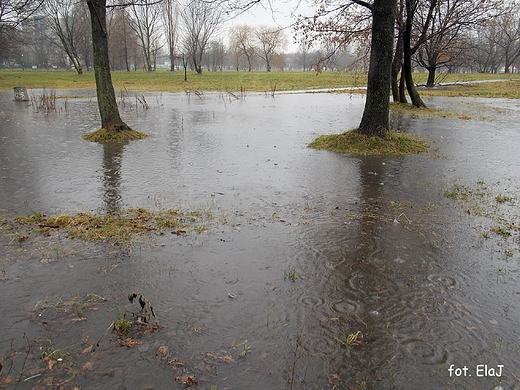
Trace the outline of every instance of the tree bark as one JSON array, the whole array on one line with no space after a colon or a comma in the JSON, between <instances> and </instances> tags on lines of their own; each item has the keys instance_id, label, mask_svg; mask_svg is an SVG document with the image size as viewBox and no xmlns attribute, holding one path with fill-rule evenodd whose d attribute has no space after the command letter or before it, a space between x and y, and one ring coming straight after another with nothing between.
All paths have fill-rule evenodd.
<instances>
[{"instance_id":1,"label":"tree bark","mask_svg":"<svg viewBox=\"0 0 520 390\"><path fill-rule=\"evenodd\" d=\"M428 77L426 85L427 88L433 88L435 85L436 66L432 66L427 68L428 72Z\"/></svg>"},{"instance_id":2,"label":"tree bark","mask_svg":"<svg viewBox=\"0 0 520 390\"><path fill-rule=\"evenodd\" d=\"M396 44L394 58L392 63L391 84L392 96L394 102L400 102L399 79L399 74L402 70L403 63L404 45L404 24L403 20L404 8L404 0L399 0L399 5L398 9L396 13L396 20L397 24L398 36Z\"/></svg>"},{"instance_id":3,"label":"tree bark","mask_svg":"<svg viewBox=\"0 0 520 390\"><path fill-rule=\"evenodd\" d=\"M102 127L109 131L115 132L125 130L130 130L129 126L123 122L120 116L116 100L111 76L109 58L107 29L106 26L106 0L87 0L90 14L92 29L93 57L96 85L98 105L102 123Z\"/></svg>"},{"instance_id":4,"label":"tree bark","mask_svg":"<svg viewBox=\"0 0 520 390\"><path fill-rule=\"evenodd\" d=\"M411 39L413 24L413 19L415 11L416 0L406 0L406 23L404 35L404 54L403 71L405 78L407 90L413 105L417 107L426 107L425 103L422 100L415 86L412 73L412 56Z\"/></svg>"},{"instance_id":5,"label":"tree bark","mask_svg":"<svg viewBox=\"0 0 520 390\"><path fill-rule=\"evenodd\" d=\"M404 74L402 71L401 74L399 84L399 103L406 104L407 104L406 91L406 83L405 79Z\"/></svg>"},{"instance_id":6,"label":"tree bark","mask_svg":"<svg viewBox=\"0 0 520 390\"><path fill-rule=\"evenodd\" d=\"M393 101L396 102L400 102L399 93L399 73L401 72L403 64L403 58L404 44L402 31L399 29L398 33L398 37L396 45L395 53L392 65L391 81Z\"/></svg>"},{"instance_id":7,"label":"tree bark","mask_svg":"<svg viewBox=\"0 0 520 390\"><path fill-rule=\"evenodd\" d=\"M366 102L361 122L357 131L361 134L371 137L378 136L384 138L389 129L390 90L391 82L391 72L393 56L394 31L395 21L395 14L397 7L397 0L374 0L371 7L373 20L370 61L368 77Z\"/></svg>"}]
</instances>

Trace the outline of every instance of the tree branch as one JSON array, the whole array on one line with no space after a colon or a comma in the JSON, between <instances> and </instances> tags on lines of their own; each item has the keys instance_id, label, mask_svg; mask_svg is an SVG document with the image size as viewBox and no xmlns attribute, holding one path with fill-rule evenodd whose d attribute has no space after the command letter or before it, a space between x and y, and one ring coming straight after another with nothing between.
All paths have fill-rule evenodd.
<instances>
[{"instance_id":1,"label":"tree branch","mask_svg":"<svg viewBox=\"0 0 520 390\"><path fill-rule=\"evenodd\" d=\"M359 0L350 0L354 3L367 8L372 11L373 11L373 6L372 4L365 1Z\"/></svg>"}]
</instances>

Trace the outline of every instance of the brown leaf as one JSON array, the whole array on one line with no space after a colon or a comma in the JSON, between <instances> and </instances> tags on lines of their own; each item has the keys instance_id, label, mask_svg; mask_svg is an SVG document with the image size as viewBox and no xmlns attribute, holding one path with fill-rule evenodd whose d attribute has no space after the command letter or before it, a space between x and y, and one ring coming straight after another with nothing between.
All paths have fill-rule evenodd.
<instances>
[{"instance_id":1,"label":"brown leaf","mask_svg":"<svg viewBox=\"0 0 520 390\"><path fill-rule=\"evenodd\" d=\"M56 360L52 359L47 359L47 367L50 371L57 362Z\"/></svg>"},{"instance_id":2,"label":"brown leaf","mask_svg":"<svg viewBox=\"0 0 520 390\"><path fill-rule=\"evenodd\" d=\"M221 360L224 362L229 363L233 363L236 361L231 357L233 356L228 355L226 356L221 357Z\"/></svg>"},{"instance_id":3,"label":"brown leaf","mask_svg":"<svg viewBox=\"0 0 520 390\"><path fill-rule=\"evenodd\" d=\"M87 362L82 366L83 370L88 371L92 371L93 369L93 364L91 362Z\"/></svg>"},{"instance_id":4,"label":"brown leaf","mask_svg":"<svg viewBox=\"0 0 520 390\"><path fill-rule=\"evenodd\" d=\"M160 346L157 348L156 355L164 355L168 354L169 350L169 347L167 346Z\"/></svg>"},{"instance_id":5,"label":"brown leaf","mask_svg":"<svg viewBox=\"0 0 520 390\"><path fill-rule=\"evenodd\" d=\"M139 345L144 343L143 342L131 339L132 338L128 338L124 339L119 339L118 342L121 346L124 346L129 348L135 345Z\"/></svg>"}]
</instances>

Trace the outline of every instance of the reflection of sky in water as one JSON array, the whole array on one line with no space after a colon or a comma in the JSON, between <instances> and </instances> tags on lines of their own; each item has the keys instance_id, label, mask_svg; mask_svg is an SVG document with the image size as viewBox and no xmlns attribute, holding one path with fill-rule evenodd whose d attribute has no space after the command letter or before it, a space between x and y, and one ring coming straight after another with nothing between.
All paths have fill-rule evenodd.
<instances>
[{"instance_id":1,"label":"reflection of sky in water","mask_svg":"<svg viewBox=\"0 0 520 390\"><path fill-rule=\"evenodd\" d=\"M241 193L248 197L262 201L286 194L300 196L309 190L302 187L301 176L309 155L315 153L305 147L317 134L334 131L338 123L342 122L345 129L351 128L358 121L361 100L344 95L284 95L274 98L257 95L248 96L242 101L231 101L226 95L209 94L202 99L182 94L149 97L151 108L147 111L126 107L123 111L123 118L133 127L151 134L152 138L126 145L114 155L117 163L107 160L113 152L103 151L103 146L84 142L80 135L97 127L96 103L88 99L68 99L66 110L56 114L34 113L32 109L19 105L13 106L6 92L3 105L6 110L13 110L13 120L5 123L1 130L4 140L2 153L3 165L2 207L20 211L25 202L34 208L48 210L95 208L102 206L106 184L117 180L119 195L113 193L115 186L107 191L121 198L122 204L147 205L151 198L165 206L183 203L204 204L216 193L232 194Z\"/></svg>"},{"instance_id":2,"label":"reflection of sky in water","mask_svg":"<svg viewBox=\"0 0 520 390\"><path fill-rule=\"evenodd\" d=\"M10 93L3 92L1 105L4 122L1 128L0 158L2 162L1 207L16 212L29 208L49 212L98 208L115 199L121 205L145 206L158 205L171 207L179 204L197 206L216 198L227 207L244 208L273 202L288 204L308 199L330 202L339 196L353 197L358 179L358 158L311 150L305 146L319 134L345 131L357 125L363 108L363 97L346 94L278 94L275 98L253 93L238 101L225 94L207 93L202 100L195 95L175 94L150 95L147 99L151 108L147 111L128 103L122 110L124 119L132 126L153 136L148 139L130 143L116 150L82 140L80 135L96 128L98 123L95 100L88 98L58 100L59 113L37 113L25 104L12 102ZM385 171L391 171L398 161L400 167L385 184L406 186L410 182L455 172L460 175L489 175L489 170L509 175L519 165L504 145L515 146L518 142L512 127L504 128L500 123L441 118L406 119L396 118L392 122L402 130L419 133L436 141L431 148L446 157L420 168L412 166L426 157L420 156L389 160ZM430 104L451 107L448 99L432 99ZM403 179L420 169L423 177ZM486 105L485 101L473 99L473 104ZM487 116L496 115L491 108Z\"/></svg>"}]
</instances>

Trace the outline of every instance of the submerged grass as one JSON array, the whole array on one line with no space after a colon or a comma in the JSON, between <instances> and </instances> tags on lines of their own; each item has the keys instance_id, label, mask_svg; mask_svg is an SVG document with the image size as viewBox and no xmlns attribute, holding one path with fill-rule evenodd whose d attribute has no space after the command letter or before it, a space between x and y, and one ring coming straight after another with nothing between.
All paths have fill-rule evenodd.
<instances>
[{"instance_id":1,"label":"submerged grass","mask_svg":"<svg viewBox=\"0 0 520 390\"><path fill-rule=\"evenodd\" d=\"M413 118L438 117L445 117L454 116L454 114L449 112L445 110L435 108L427 107L417 107L412 104L406 103L401 103L391 102L390 107L392 113L394 114L412 117Z\"/></svg>"},{"instance_id":2,"label":"submerged grass","mask_svg":"<svg viewBox=\"0 0 520 390\"><path fill-rule=\"evenodd\" d=\"M457 201L464 209L467 214L486 218L488 222L486 230L482 235L485 238L491 238L489 231L503 238L516 236L520 230L520 227L517 222L519 218L517 204L518 190L510 179L504 183L500 182L493 184L487 184L483 181L479 181L475 184L468 184L454 183L443 190L444 196Z\"/></svg>"},{"instance_id":3,"label":"submerged grass","mask_svg":"<svg viewBox=\"0 0 520 390\"><path fill-rule=\"evenodd\" d=\"M342 134L323 135L308 145L313 148L345 153L368 155L401 155L416 154L426 152L429 148L428 141L405 134L395 133L388 133L385 139L377 137L368 137L359 133L354 129Z\"/></svg>"},{"instance_id":4,"label":"submerged grass","mask_svg":"<svg viewBox=\"0 0 520 390\"><path fill-rule=\"evenodd\" d=\"M93 242L105 240L117 244L121 244L129 240L135 235L153 231L161 231L165 229L177 229L171 233L178 235L191 231L202 231L199 227L200 222L211 218L211 212L166 210L158 211L153 211L143 208L130 208L117 213L106 214L84 213L79 213L75 215L67 215L45 216L40 214L36 218L34 214L28 217L20 216L14 218L15 222L21 225L25 225L44 233L54 230L64 231L71 238Z\"/></svg>"},{"instance_id":5,"label":"submerged grass","mask_svg":"<svg viewBox=\"0 0 520 390\"><path fill-rule=\"evenodd\" d=\"M143 139L149 137L149 135L135 130L126 130L115 132L107 131L104 127L91 133L83 135L83 137L86 141L104 143L114 143L135 140Z\"/></svg>"}]
</instances>

